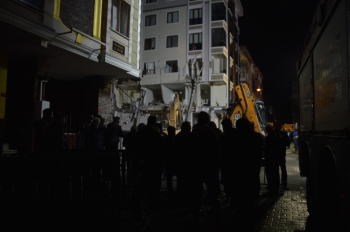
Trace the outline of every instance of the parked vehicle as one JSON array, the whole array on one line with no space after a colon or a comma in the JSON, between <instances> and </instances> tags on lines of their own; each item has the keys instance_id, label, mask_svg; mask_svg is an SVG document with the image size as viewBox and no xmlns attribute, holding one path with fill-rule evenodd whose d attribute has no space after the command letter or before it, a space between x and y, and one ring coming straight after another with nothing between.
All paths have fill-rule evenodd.
<instances>
[{"instance_id":1,"label":"parked vehicle","mask_svg":"<svg viewBox=\"0 0 350 232\"><path fill-rule=\"evenodd\" d=\"M349 52L350 39L349 32L349 0L329 0L320 2L312 24L311 30L306 42L303 53L298 63L299 108L300 106L298 144L300 175L307 178L306 190L308 211L311 215L322 216L328 219L332 218L336 221L334 225L347 229L343 231L350 231L350 135L349 131L350 125L349 76L350 67Z\"/></svg>"}]
</instances>

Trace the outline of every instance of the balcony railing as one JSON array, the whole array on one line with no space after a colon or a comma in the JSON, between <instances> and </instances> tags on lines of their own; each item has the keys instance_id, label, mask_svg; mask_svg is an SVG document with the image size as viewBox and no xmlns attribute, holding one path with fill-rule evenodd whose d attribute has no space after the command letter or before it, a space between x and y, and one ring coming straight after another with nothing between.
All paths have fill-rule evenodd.
<instances>
[{"instance_id":1,"label":"balcony railing","mask_svg":"<svg viewBox=\"0 0 350 232\"><path fill-rule=\"evenodd\" d=\"M202 43L191 43L193 44L189 44L189 49L190 51L195 50L202 50Z\"/></svg>"},{"instance_id":2,"label":"balcony railing","mask_svg":"<svg viewBox=\"0 0 350 232\"><path fill-rule=\"evenodd\" d=\"M189 24L191 25L202 24L202 18L192 18L191 20L190 18Z\"/></svg>"}]
</instances>

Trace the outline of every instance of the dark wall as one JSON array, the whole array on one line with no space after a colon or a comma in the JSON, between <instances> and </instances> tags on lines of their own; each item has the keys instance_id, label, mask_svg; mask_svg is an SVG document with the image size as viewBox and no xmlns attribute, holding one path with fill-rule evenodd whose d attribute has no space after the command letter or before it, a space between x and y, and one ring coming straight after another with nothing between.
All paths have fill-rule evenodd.
<instances>
[{"instance_id":1,"label":"dark wall","mask_svg":"<svg viewBox=\"0 0 350 232\"><path fill-rule=\"evenodd\" d=\"M8 70L7 85L5 117L5 126L4 130L5 134L4 142L10 144L11 148L26 151L31 151L32 145L33 128L36 91L36 78L38 63L37 57L33 57L29 58L16 60L9 60Z\"/></svg>"},{"instance_id":2,"label":"dark wall","mask_svg":"<svg viewBox=\"0 0 350 232\"><path fill-rule=\"evenodd\" d=\"M60 17L64 24L69 27L73 27L91 36L93 36L93 29L94 11L94 7L95 1L93 0L73 0L75 1L67 0L61 0L60 13Z\"/></svg>"},{"instance_id":3,"label":"dark wall","mask_svg":"<svg viewBox=\"0 0 350 232\"><path fill-rule=\"evenodd\" d=\"M92 77L87 77L81 80L67 81L62 81L54 79L50 79L46 85L45 96L45 100L50 101L50 108L56 113L60 112L67 115L67 132L75 133L79 131L83 124L84 120L86 120L89 115L97 115L98 111L98 93L102 83L103 83L103 77L96 76Z\"/></svg>"}]
</instances>

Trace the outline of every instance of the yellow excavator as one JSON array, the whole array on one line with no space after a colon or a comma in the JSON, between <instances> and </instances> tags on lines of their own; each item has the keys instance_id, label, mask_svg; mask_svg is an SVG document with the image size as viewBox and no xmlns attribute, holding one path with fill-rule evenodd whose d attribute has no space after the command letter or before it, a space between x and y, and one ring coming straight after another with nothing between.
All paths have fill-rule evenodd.
<instances>
[{"instance_id":1,"label":"yellow excavator","mask_svg":"<svg viewBox=\"0 0 350 232\"><path fill-rule=\"evenodd\" d=\"M264 102L260 101L256 101L254 96L249 89L248 84L244 83L239 83L235 88L236 96L236 100L233 104L232 111L230 118L235 128L236 122L239 118L246 118L254 124L254 130L265 135L264 129L266 124L265 113L265 109Z\"/></svg>"},{"instance_id":2,"label":"yellow excavator","mask_svg":"<svg viewBox=\"0 0 350 232\"><path fill-rule=\"evenodd\" d=\"M176 91L175 95L174 100L170 107L169 112L169 125L172 126L177 129L181 128L182 120L182 115L181 104L179 97L179 95Z\"/></svg>"}]
</instances>

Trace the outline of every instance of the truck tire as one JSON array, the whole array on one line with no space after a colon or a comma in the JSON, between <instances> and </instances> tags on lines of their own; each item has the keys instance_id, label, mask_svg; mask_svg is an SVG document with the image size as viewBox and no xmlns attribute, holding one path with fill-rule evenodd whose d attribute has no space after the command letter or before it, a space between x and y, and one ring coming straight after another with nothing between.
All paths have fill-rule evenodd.
<instances>
[{"instance_id":1,"label":"truck tire","mask_svg":"<svg viewBox=\"0 0 350 232\"><path fill-rule=\"evenodd\" d=\"M307 209L310 215L313 216L317 216L316 213L318 212L317 205L317 199L315 193L315 186L314 188L315 183L313 174L310 172L307 177L306 182L306 193Z\"/></svg>"},{"instance_id":2,"label":"truck tire","mask_svg":"<svg viewBox=\"0 0 350 232\"><path fill-rule=\"evenodd\" d=\"M322 157L320 167L317 183L317 193L318 201L320 204L321 208L324 213L329 214L328 216L335 219L340 219L342 212L341 187L337 166L333 157L333 155L330 150L326 149L322 152L321 157Z\"/></svg>"},{"instance_id":3,"label":"truck tire","mask_svg":"<svg viewBox=\"0 0 350 232\"><path fill-rule=\"evenodd\" d=\"M319 166L317 171L317 175L311 170L307 178L306 189L307 209L310 215L315 218L319 221L326 222L322 225L326 228L338 228L333 231L343 231L339 228L343 227L341 220L342 216L341 185L339 178L335 161L331 151L325 148L320 155L321 159L320 158Z\"/></svg>"}]
</instances>

